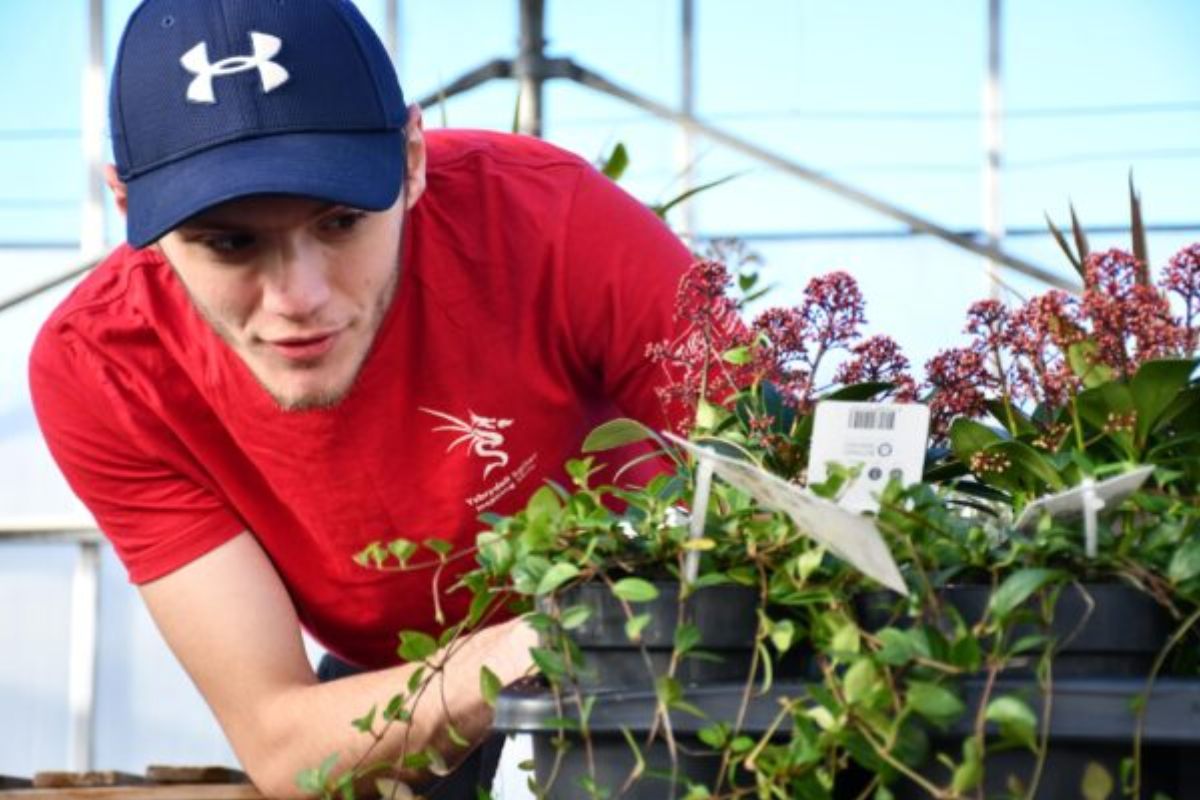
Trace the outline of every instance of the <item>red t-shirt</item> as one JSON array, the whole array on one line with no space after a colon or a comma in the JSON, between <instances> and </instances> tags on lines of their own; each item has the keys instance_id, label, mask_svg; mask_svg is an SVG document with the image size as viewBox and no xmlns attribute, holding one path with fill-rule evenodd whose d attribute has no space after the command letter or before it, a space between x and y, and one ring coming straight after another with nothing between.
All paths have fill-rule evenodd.
<instances>
[{"instance_id":1,"label":"red t-shirt","mask_svg":"<svg viewBox=\"0 0 1200 800\"><path fill-rule=\"evenodd\" d=\"M562 480L562 467L594 424L622 413L662 426L662 411L654 392L660 372L645 356L647 343L672 337L674 291L691 254L651 213L578 158L535 139L478 132L428 132L428 185L406 222L399 287L355 386L335 409L282 412L239 359L199 316L170 267L156 251L119 248L64 301L41 330L31 359L31 387L40 424L59 466L112 542L135 584L162 577L247 529L255 535L288 588L304 626L324 645L347 660L373 668L396 662L396 632L409 627L435 632L432 572L386 573L358 566L351 557L373 540L442 538L460 549L472 546L482 511L512 513L547 479ZM450 620L465 614L467 597L461 591L444 598ZM441 576L442 589L453 583L458 568Z\"/></svg>"}]
</instances>

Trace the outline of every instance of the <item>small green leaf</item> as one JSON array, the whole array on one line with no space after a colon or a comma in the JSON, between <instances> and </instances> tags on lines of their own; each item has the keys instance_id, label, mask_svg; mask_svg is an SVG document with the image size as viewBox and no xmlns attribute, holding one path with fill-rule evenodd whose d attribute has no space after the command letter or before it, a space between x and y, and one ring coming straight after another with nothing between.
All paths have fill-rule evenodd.
<instances>
[{"instance_id":1,"label":"small green leaf","mask_svg":"<svg viewBox=\"0 0 1200 800\"><path fill-rule=\"evenodd\" d=\"M495 706L499 693L502 688L502 684L498 676L490 669L486 666L481 666L480 671L480 685L481 695L487 705L491 707Z\"/></svg>"},{"instance_id":2,"label":"small green leaf","mask_svg":"<svg viewBox=\"0 0 1200 800\"><path fill-rule=\"evenodd\" d=\"M543 675L552 681L561 681L567 674L565 663L561 655L545 648L536 647L530 649L530 657Z\"/></svg>"},{"instance_id":3,"label":"small green leaf","mask_svg":"<svg viewBox=\"0 0 1200 800\"><path fill-rule=\"evenodd\" d=\"M1108 800L1111 796L1115 787L1113 778L1106 768L1098 762L1089 762L1085 769L1081 784L1081 794L1084 800Z\"/></svg>"},{"instance_id":4,"label":"small green leaf","mask_svg":"<svg viewBox=\"0 0 1200 800\"><path fill-rule=\"evenodd\" d=\"M1168 578L1177 585L1189 580L1200 574L1200 537L1193 536L1186 541L1173 555L1168 568Z\"/></svg>"},{"instance_id":5,"label":"small green leaf","mask_svg":"<svg viewBox=\"0 0 1200 800\"><path fill-rule=\"evenodd\" d=\"M697 733L698 738L704 743L713 749L719 750L724 747L728 740L729 736L729 726L725 723L718 722L702 727Z\"/></svg>"},{"instance_id":6,"label":"small green leaf","mask_svg":"<svg viewBox=\"0 0 1200 800\"><path fill-rule=\"evenodd\" d=\"M387 546L389 551L401 566L405 566L411 557L414 555L418 548L417 544L405 539L397 539L389 542Z\"/></svg>"},{"instance_id":7,"label":"small green leaf","mask_svg":"<svg viewBox=\"0 0 1200 800\"><path fill-rule=\"evenodd\" d=\"M860 630L853 622L846 621L833 634L830 645L831 649L835 655L842 654L857 654L860 649Z\"/></svg>"},{"instance_id":8,"label":"small green leaf","mask_svg":"<svg viewBox=\"0 0 1200 800\"><path fill-rule=\"evenodd\" d=\"M425 547L444 558L452 552L453 546L450 542L437 538L433 538L423 541Z\"/></svg>"},{"instance_id":9,"label":"small green leaf","mask_svg":"<svg viewBox=\"0 0 1200 800\"><path fill-rule=\"evenodd\" d=\"M581 605L577 605L566 608L562 611L559 623L564 630L573 630L579 628L591 617L592 611L590 607Z\"/></svg>"},{"instance_id":10,"label":"small green leaf","mask_svg":"<svg viewBox=\"0 0 1200 800\"><path fill-rule=\"evenodd\" d=\"M612 590L615 596L628 602L650 602L657 598L659 593L656 587L646 580L631 577L620 580L613 585Z\"/></svg>"},{"instance_id":11,"label":"small green leaf","mask_svg":"<svg viewBox=\"0 0 1200 800\"><path fill-rule=\"evenodd\" d=\"M647 613L644 613L635 615L627 620L625 624L625 630L627 638L632 642L639 642L641 638L641 632L652 619L651 615Z\"/></svg>"},{"instance_id":12,"label":"small green leaf","mask_svg":"<svg viewBox=\"0 0 1200 800\"><path fill-rule=\"evenodd\" d=\"M875 656L879 661L890 666L903 666L916 657L918 653L911 640L910 633L893 627L888 627L879 631L877 636L882 646Z\"/></svg>"},{"instance_id":13,"label":"small green leaf","mask_svg":"<svg viewBox=\"0 0 1200 800\"><path fill-rule=\"evenodd\" d=\"M655 438L653 431L642 423L629 418L618 418L604 423L592 430L585 439L581 447L582 452L587 453L610 450L632 443Z\"/></svg>"},{"instance_id":14,"label":"small green leaf","mask_svg":"<svg viewBox=\"0 0 1200 800\"><path fill-rule=\"evenodd\" d=\"M400 644L398 650L399 656L404 660L411 663L416 663L425 661L437 651L437 643L434 638L422 632L413 630L407 630L400 633Z\"/></svg>"},{"instance_id":15,"label":"small green leaf","mask_svg":"<svg viewBox=\"0 0 1200 800\"><path fill-rule=\"evenodd\" d=\"M605 161L600 171L612 181L619 181L629 165L629 158L627 149L623 143L618 142L609 156Z\"/></svg>"},{"instance_id":16,"label":"small green leaf","mask_svg":"<svg viewBox=\"0 0 1200 800\"><path fill-rule=\"evenodd\" d=\"M964 794L975 788L983 778L983 752L978 740L974 737L969 737L963 741L963 760L954 771L952 781L952 789L958 794Z\"/></svg>"},{"instance_id":17,"label":"small green leaf","mask_svg":"<svg viewBox=\"0 0 1200 800\"><path fill-rule=\"evenodd\" d=\"M375 717L377 712L377 706L373 705L368 713L362 717L352 721L353 727L362 733L371 733L373 730Z\"/></svg>"},{"instance_id":18,"label":"small green leaf","mask_svg":"<svg viewBox=\"0 0 1200 800\"><path fill-rule=\"evenodd\" d=\"M542 576L538 584L535 594L541 596L552 593L565 583L578 576L580 571L578 567L568 562L559 562L550 567Z\"/></svg>"},{"instance_id":19,"label":"small green leaf","mask_svg":"<svg viewBox=\"0 0 1200 800\"><path fill-rule=\"evenodd\" d=\"M722 355L722 359L726 362L733 365L745 365L750 363L753 359L753 352L751 347L747 346L739 346L726 351Z\"/></svg>"},{"instance_id":20,"label":"small green leaf","mask_svg":"<svg viewBox=\"0 0 1200 800\"><path fill-rule=\"evenodd\" d=\"M701 634L699 629L694 623L681 623L676 627L674 635L674 648L680 656L684 655L694 649L701 639Z\"/></svg>"},{"instance_id":21,"label":"small green leaf","mask_svg":"<svg viewBox=\"0 0 1200 800\"><path fill-rule=\"evenodd\" d=\"M907 693L907 703L909 707L938 727L947 728L960 717L965 710L965 706L959 698L949 690L937 684L919 681L910 681Z\"/></svg>"},{"instance_id":22,"label":"small green leaf","mask_svg":"<svg viewBox=\"0 0 1200 800\"><path fill-rule=\"evenodd\" d=\"M562 503L553 489L548 486L542 486L532 495L526 505L526 513L530 520L547 519L556 517L562 509Z\"/></svg>"},{"instance_id":23,"label":"small green leaf","mask_svg":"<svg viewBox=\"0 0 1200 800\"><path fill-rule=\"evenodd\" d=\"M1000 728L1001 736L1006 740L1018 743L1036 752L1037 719L1032 709L1022 700L1013 696L1003 696L993 699L988 705L985 712L986 720L996 724Z\"/></svg>"},{"instance_id":24,"label":"small green leaf","mask_svg":"<svg viewBox=\"0 0 1200 800\"><path fill-rule=\"evenodd\" d=\"M1002 622L1027 600L1032 595L1049 583L1061 577L1063 573L1059 570L1044 568L1027 568L1018 571L1006 578L991 596L989 610L997 620Z\"/></svg>"},{"instance_id":25,"label":"small green leaf","mask_svg":"<svg viewBox=\"0 0 1200 800\"><path fill-rule=\"evenodd\" d=\"M867 698L879 683L878 675L872 662L867 658L861 658L852 665L846 672L844 679L844 690L847 702L851 704L857 703Z\"/></svg>"},{"instance_id":26,"label":"small green leaf","mask_svg":"<svg viewBox=\"0 0 1200 800\"><path fill-rule=\"evenodd\" d=\"M786 652L790 649L794 642L796 633L794 623L788 619L772 622L770 630L770 639L776 650L781 654Z\"/></svg>"},{"instance_id":27,"label":"small green leaf","mask_svg":"<svg viewBox=\"0 0 1200 800\"><path fill-rule=\"evenodd\" d=\"M446 724L446 730L447 734L452 743L456 746L462 748L468 747L471 743L459 733L453 724Z\"/></svg>"},{"instance_id":28,"label":"small green leaf","mask_svg":"<svg viewBox=\"0 0 1200 800\"><path fill-rule=\"evenodd\" d=\"M1197 362L1193 359L1157 359L1142 363L1130 381L1129 387L1137 413L1137 433L1139 441L1143 441L1156 426L1163 413L1188 386L1190 377L1195 370Z\"/></svg>"}]
</instances>

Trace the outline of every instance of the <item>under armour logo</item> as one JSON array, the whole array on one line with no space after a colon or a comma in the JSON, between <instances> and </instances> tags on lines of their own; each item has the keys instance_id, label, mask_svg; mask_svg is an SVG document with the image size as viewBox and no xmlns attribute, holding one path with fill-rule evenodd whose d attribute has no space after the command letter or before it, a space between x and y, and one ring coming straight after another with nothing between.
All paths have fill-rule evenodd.
<instances>
[{"instance_id":1,"label":"under armour logo","mask_svg":"<svg viewBox=\"0 0 1200 800\"><path fill-rule=\"evenodd\" d=\"M254 69L259 71L264 93L268 93L285 83L290 78L287 70L272 61L282 48L282 42L277 36L251 31L250 36L254 55L229 57L214 64L209 63L207 43L202 41L181 57L180 62L188 71L197 76L190 84L187 91L187 100L194 103L216 104L213 84L214 77L226 76Z\"/></svg>"}]
</instances>

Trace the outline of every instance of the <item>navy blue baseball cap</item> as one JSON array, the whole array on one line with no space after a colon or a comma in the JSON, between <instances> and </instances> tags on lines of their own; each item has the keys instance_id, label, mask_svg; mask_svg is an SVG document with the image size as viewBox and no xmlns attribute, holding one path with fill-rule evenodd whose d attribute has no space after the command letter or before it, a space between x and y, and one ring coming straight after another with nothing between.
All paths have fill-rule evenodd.
<instances>
[{"instance_id":1,"label":"navy blue baseball cap","mask_svg":"<svg viewBox=\"0 0 1200 800\"><path fill-rule=\"evenodd\" d=\"M387 50L350 0L145 0L130 18L121 41L112 79L110 121L117 172L128 188L127 239L135 247L145 247L191 217L215 205L249 195L276 194L308 197L368 210L385 210L396 202L404 179L406 106Z\"/></svg>"}]
</instances>

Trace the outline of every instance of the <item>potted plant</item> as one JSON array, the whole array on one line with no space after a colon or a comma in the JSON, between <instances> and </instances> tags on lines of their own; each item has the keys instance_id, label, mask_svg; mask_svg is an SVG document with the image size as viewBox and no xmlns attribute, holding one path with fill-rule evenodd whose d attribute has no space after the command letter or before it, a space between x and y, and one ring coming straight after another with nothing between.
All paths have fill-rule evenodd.
<instances>
[{"instance_id":1,"label":"potted plant","mask_svg":"<svg viewBox=\"0 0 1200 800\"><path fill-rule=\"evenodd\" d=\"M875 522L905 576L909 597L880 595L879 586L829 554L790 519L729 484L715 483L706 508L693 508L696 468L682 452L636 421L614 421L593 432L583 457L568 464L572 487L544 487L518 515L489 519L458 589L472 593L471 613L438 641L410 632L402 635L402 655L423 662L503 607L528 613L544 639L533 655L543 678L499 697L497 726L535 733L534 788L544 797L1023 797L1181 797L1200 738L1200 654L1194 629L1200 614L1200 449L1200 391L1192 377L1200 296L1200 246L1172 258L1156 287L1137 254L1089 252L1077 233L1086 289L1081 300L1051 292L1012 312L992 303L977 304L968 315L972 344L935 356L919 388L894 342L859 336L863 303L852 280L840 273L813 281L799 308L768 311L746 326L725 291L732 280L718 260L700 262L681 287L679 309L693 323L687 338L652 349L667 378L662 400L692 410L691 439L793 482L805 483L813 404L821 397L924 399L933 411L935 445L923 483L885 488ZM1077 520L1042 513L1018 527L1018 515L1041 496L1128 470L1135 463L1154 467L1149 483L1101 513L1093 549ZM636 437L655 440L670 466L646 487L594 483L599 457ZM395 541L364 550L363 561L383 568L411 568L416 544ZM431 662L383 716L401 720L439 664ZM812 491L835 500L856 470L836 467ZM833 380L822 383L818 372L836 349L848 351ZM409 754L405 766L436 766L436 754ZM484 673L485 696L498 697L497 681ZM1166 293L1178 293L1184 315L1174 315ZM754 292L753 278L739 274L743 291ZM434 559L464 558L433 547Z\"/></svg>"}]
</instances>

